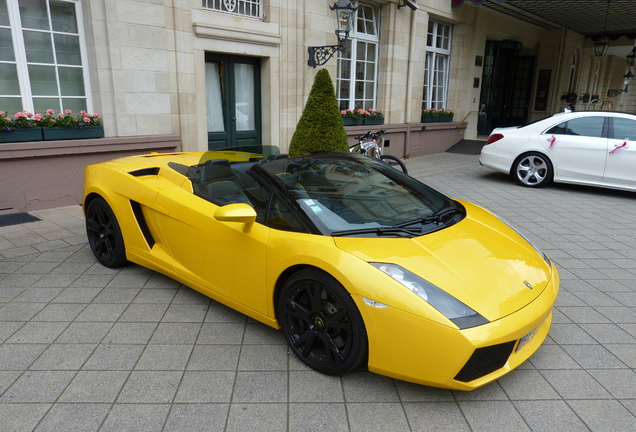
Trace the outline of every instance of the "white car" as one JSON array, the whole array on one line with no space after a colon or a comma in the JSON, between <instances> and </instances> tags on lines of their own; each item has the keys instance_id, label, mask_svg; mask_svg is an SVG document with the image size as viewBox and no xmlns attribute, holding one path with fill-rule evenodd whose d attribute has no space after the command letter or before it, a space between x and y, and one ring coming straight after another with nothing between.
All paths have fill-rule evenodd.
<instances>
[{"instance_id":1,"label":"white car","mask_svg":"<svg viewBox=\"0 0 636 432\"><path fill-rule=\"evenodd\" d=\"M636 191L636 114L601 111L582 111L571 113L560 113L524 126L497 128L492 131L480 154L480 165L511 175L519 184L529 187L543 187L552 181Z\"/></svg>"}]
</instances>

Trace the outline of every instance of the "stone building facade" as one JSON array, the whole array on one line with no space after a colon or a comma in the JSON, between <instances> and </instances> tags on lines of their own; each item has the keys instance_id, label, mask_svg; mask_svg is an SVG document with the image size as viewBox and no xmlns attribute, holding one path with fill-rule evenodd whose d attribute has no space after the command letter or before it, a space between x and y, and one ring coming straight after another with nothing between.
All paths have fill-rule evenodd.
<instances>
[{"instance_id":1,"label":"stone building facade","mask_svg":"<svg viewBox=\"0 0 636 432\"><path fill-rule=\"evenodd\" d=\"M308 66L308 46L336 45L333 0L0 0L0 32L13 35L13 57L0 57L0 68L18 70L13 92L10 83L0 83L0 101L5 111L43 108L42 99L35 94L32 71L38 63L30 60L29 18L33 9L48 12L53 43L66 37L76 41L80 64L51 66L82 71L84 95L64 95L65 77L57 76L61 94L51 97L60 111L69 100L103 116L104 139L64 142L0 144L0 181L7 191L0 199L0 213L30 210L80 202L82 168L87 164L128 154L152 151L196 151L229 146L286 151L318 68ZM634 42L624 38L613 44L620 47L602 58L592 55L592 41L566 29L547 29L468 3L453 9L450 0L410 0L417 10L404 6L404 0L354 0L357 9L354 28L345 52L336 54L324 65L333 79L342 108L376 108L385 114L384 126L391 138L390 153L403 157L443 151L463 138L474 139L496 126L529 122L563 110L561 95L568 91L605 94L609 88L622 88L626 53ZM455 114L452 123L426 125L421 122L421 108L451 109ZM636 112L636 98L629 91L611 99L613 110ZM15 175L38 162L40 177L16 182ZM56 30L57 22L75 19L77 31ZM349 127L351 137L369 127ZM581 110L600 107L590 103L581 105ZM502 76L492 72L500 69L506 71Z\"/></svg>"}]
</instances>

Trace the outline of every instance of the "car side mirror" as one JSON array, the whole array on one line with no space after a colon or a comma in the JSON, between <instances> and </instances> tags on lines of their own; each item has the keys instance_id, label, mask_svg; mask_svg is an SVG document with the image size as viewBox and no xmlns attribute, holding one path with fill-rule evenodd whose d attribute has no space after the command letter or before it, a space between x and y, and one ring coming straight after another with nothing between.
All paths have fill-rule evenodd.
<instances>
[{"instance_id":1,"label":"car side mirror","mask_svg":"<svg viewBox=\"0 0 636 432\"><path fill-rule=\"evenodd\" d=\"M236 203L234 204L228 204L217 209L214 214L214 218L219 221L230 222L244 223L243 231L247 233L250 231L256 219L257 213L250 205L242 203Z\"/></svg>"}]
</instances>

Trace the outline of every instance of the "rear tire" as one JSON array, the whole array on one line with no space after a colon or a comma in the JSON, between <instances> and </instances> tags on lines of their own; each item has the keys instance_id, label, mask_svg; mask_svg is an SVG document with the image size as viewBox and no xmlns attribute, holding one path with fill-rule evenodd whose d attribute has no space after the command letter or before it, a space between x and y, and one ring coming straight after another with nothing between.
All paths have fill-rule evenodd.
<instances>
[{"instance_id":1,"label":"rear tire","mask_svg":"<svg viewBox=\"0 0 636 432\"><path fill-rule=\"evenodd\" d=\"M537 152L531 152L519 156L514 162L511 169L510 174L516 182L523 186L535 188L543 187L547 185L552 181L554 172L552 164L546 156Z\"/></svg>"},{"instance_id":2,"label":"rear tire","mask_svg":"<svg viewBox=\"0 0 636 432\"><path fill-rule=\"evenodd\" d=\"M111 208L103 198L99 197L90 201L86 210L86 230L89 244L93 253L99 262L105 266L111 268L121 267L127 263L124 243L122 234L117 220Z\"/></svg>"},{"instance_id":3,"label":"rear tire","mask_svg":"<svg viewBox=\"0 0 636 432\"><path fill-rule=\"evenodd\" d=\"M383 162L387 163L390 166L396 169L398 169L399 165L399 169L403 171L404 173L408 173L408 171L406 165L398 158L392 155L381 155L380 158Z\"/></svg>"}]
</instances>

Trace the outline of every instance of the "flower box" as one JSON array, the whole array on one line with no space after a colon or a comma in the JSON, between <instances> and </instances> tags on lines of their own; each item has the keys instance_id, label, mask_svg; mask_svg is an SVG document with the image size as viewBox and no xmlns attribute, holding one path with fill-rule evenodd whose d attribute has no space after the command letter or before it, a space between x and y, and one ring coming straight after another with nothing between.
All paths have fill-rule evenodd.
<instances>
[{"instance_id":1,"label":"flower box","mask_svg":"<svg viewBox=\"0 0 636 432\"><path fill-rule=\"evenodd\" d=\"M87 139L100 138L104 136L103 126L70 127L51 127L42 129L43 137L44 140L58 140L81 139Z\"/></svg>"},{"instance_id":2,"label":"flower box","mask_svg":"<svg viewBox=\"0 0 636 432\"><path fill-rule=\"evenodd\" d=\"M17 142L40 141L43 139L42 128L40 127L34 127L30 128L24 128L14 129L10 131L0 130L0 143Z\"/></svg>"},{"instance_id":3,"label":"flower box","mask_svg":"<svg viewBox=\"0 0 636 432\"><path fill-rule=\"evenodd\" d=\"M438 122L440 121L440 117L434 116L422 116L421 118L421 122L424 123Z\"/></svg>"},{"instance_id":4,"label":"flower box","mask_svg":"<svg viewBox=\"0 0 636 432\"><path fill-rule=\"evenodd\" d=\"M440 116L442 117L438 117L438 121L441 122L451 122L453 121L453 117L451 116Z\"/></svg>"},{"instance_id":5,"label":"flower box","mask_svg":"<svg viewBox=\"0 0 636 432\"><path fill-rule=\"evenodd\" d=\"M344 126L350 126L361 125L363 120L362 118L357 118L343 117Z\"/></svg>"},{"instance_id":6,"label":"flower box","mask_svg":"<svg viewBox=\"0 0 636 432\"><path fill-rule=\"evenodd\" d=\"M383 125L384 123L384 118L382 117L367 117L365 118L364 119L364 125Z\"/></svg>"}]
</instances>

